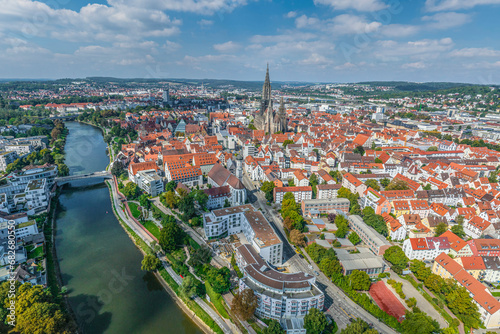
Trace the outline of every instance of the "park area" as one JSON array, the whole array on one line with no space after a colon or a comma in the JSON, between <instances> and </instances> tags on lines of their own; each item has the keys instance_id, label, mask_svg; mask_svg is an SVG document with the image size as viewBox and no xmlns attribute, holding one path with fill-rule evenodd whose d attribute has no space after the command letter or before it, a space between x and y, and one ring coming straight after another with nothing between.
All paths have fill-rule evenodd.
<instances>
[{"instance_id":1,"label":"park area","mask_svg":"<svg viewBox=\"0 0 500 334\"><path fill-rule=\"evenodd\" d=\"M388 314L396 318L400 322L404 319L401 317L405 315L406 308L402 304L387 287L383 281L379 281L378 283L372 284L369 290L370 295L381 309Z\"/></svg>"}]
</instances>

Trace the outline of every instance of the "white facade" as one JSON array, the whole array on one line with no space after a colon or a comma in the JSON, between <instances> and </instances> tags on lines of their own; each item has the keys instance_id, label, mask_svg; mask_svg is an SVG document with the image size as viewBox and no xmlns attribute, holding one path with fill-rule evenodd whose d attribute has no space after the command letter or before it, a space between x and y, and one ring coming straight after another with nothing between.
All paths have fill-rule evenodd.
<instances>
[{"instance_id":1,"label":"white facade","mask_svg":"<svg viewBox=\"0 0 500 334\"><path fill-rule=\"evenodd\" d=\"M138 186L140 188L144 191L149 194L153 197L157 196L164 191L164 185L162 179L158 175L154 169L146 170L137 172L135 176L135 182Z\"/></svg>"}]
</instances>

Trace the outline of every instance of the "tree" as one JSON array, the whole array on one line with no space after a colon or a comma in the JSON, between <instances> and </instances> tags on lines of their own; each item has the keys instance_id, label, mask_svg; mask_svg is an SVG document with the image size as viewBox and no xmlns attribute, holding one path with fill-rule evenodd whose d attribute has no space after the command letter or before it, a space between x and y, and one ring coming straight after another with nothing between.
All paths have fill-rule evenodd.
<instances>
[{"instance_id":1,"label":"tree","mask_svg":"<svg viewBox=\"0 0 500 334\"><path fill-rule=\"evenodd\" d=\"M364 146L357 146L353 151L353 153L357 153L361 155L362 156L364 155L365 151L363 147Z\"/></svg>"},{"instance_id":2,"label":"tree","mask_svg":"<svg viewBox=\"0 0 500 334\"><path fill-rule=\"evenodd\" d=\"M173 190L170 190L160 195L160 201L167 207L171 209L172 209L176 208L179 200L178 196L177 196Z\"/></svg>"},{"instance_id":3,"label":"tree","mask_svg":"<svg viewBox=\"0 0 500 334\"><path fill-rule=\"evenodd\" d=\"M197 189L192 191L194 199L199 205L202 209L204 209L209 198L207 194L202 190L201 189Z\"/></svg>"},{"instance_id":4,"label":"tree","mask_svg":"<svg viewBox=\"0 0 500 334\"><path fill-rule=\"evenodd\" d=\"M139 195L140 191L139 187L134 183L132 182L128 182L126 186L124 187L122 191L123 195L127 197L128 200L134 199Z\"/></svg>"},{"instance_id":5,"label":"tree","mask_svg":"<svg viewBox=\"0 0 500 334\"><path fill-rule=\"evenodd\" d=\"M389 262L393 265L393 270L394 270L399 273L401 273L408 265L409 260L402 249L398 246L392 246L385 250L383 257Z\"/></svg>"},{"instance_id":6,"label":"tree","mask_svg":"<svg viewBox=\"0 0 500 334\"><path fill-rule=\"evenodd\" d=\"M179 288L179 294L184 297L186 298L190 298L196 295L197 295L199 282L191 276L187 276L187 277L183 279L181 286Z\"/></svg>"},{"instance_id":7,"label":"tree","mask_svg":"<svg viewBox=\"0 0 500 334\"><path fill-rule=\"evenodd\" d=\"M147 195L146 194L142 194L139 198L139 202L141 207L144 209L149 210L151 206L151 202L149 200Z\"/></svg>"},{"instance_id":8,"label":"tree","mask_svg":"<svg viewBox=\"0 0 500 334\"><path fill-rule=\"evenodd\" d=\"M211 253L210 249L207 247L199 247L201 248L195 250L190 256L190 260L189 258L188 264L194 267L202 266L207 263L210 263Z\"/></svg>"},{"instance_id":9,"label":"tree","mask_svg":"<svg viewBox=\"0 0 500 334\"><path fill-rule=\"evenodd\" d=\"M427 151L431 152L432 151L438 151L438 148L436 146L432 146L428 148Z\"/></svg>"},{"instance_id":10,"label":"tree","mask_svg":"<svg viewBox=\"0 0 500 334\"><path fill-rule=\"evenodd\" d=\"M401 323L402 331L403 333L412 334L428 334L435 333L439 332L439 326L438 322L427 315L421 312L416 313L407 311L405 316L405 320Z\"/></svg>"},{"instance_id":11,"label":"tree","mask_svg":"<svg viewBox=\"0 0 500 334\"><path fill-rule=\"evenodd\" d=\"M125 174L125 170L122 163L120 163L122 162L117 160L117 161L114 162L112 167L111 170L111 174L117 177L120 177L124 172Z\"/></svg>"},{"instance_id":12,"label":"tree","mask_svg":"<svg viewBox=\"0 0 500 334\"><path fill-rule=\"evenodd\" d=\"M40 285L31 286L30 282L19 286L16 292L16 324L15 331L22 333L38 333L42 334L59 333L66 333L65 327L67 322L67 318L60 308L59 304L55 302L50 292L46 290Z\"/></svg>"},{"instance_id":13,"label":"tree","mask_svg":"<svg viewBox=\"0 0 500 334\"><path fill-rule=\"evenodd\" d=\"M152 255L145 255L145 256L141 263L141 270L146 271L153 271L157 269L160 266L161 262L156 256Z\"/></svg>"},{"instance_id":14,"label":"tree","mask_svg":"<svg viewBox=\"0 0 500 334\"><path fill-rule=\"evenodd\" d=\"M264 192L266 199L268 202L272 202L273 200L273 189L275 188L275 184L273 182L269 181L265 181L261 187L260 189L263 193Z\"/></svg>"},{"instance_id":15,"label":"tree","mask_svg":"<svg viewBox=\"0 0 500 334\"><path fill-rule=\"evenodd\" d=\"M456 218L456 220L455 220L457 224L462 225L463 225L464 220L464 216L460 215L459 214Z\"/></svg>"},{"instance_id":16,"label":"tree","mask_svg":"<svg viewBox=\"0 0 500 334\"><path fill-rule=\"evenodd\" d=\"M388 186L390 183L391 182L390 179L386 178L382 178L384 179L380 180L380 183L384 188Z\"/></svg>"},{"instance_id":17,"label":"tree","mask_svg":"<svg viewBox=\"0 0 500 334\"><path fill-rule=\"evenodd\" d=\"M423 188L423 190L431 190L432 188L431 184L427 183L429 184L426 184Z\"/></svg>"},{"instance_id":18,"label":"tree","mask_svg":"<svg viewBox=\"0 0 500 334\"><path fill-rule=\"evenodd\" d=\"M393 179L387 187L385 187L386 192L387 191L392 190L408 190L409 188L407 182L401 179Z\"/></svg>"},{"instance_id":19,"label":"tree","mask_svg":"<svg viewBox=\"0 0 500 334\"><path fill-rule=\"evenodd\" d=\"M231 205L231 204L227 198L226 197L224 204L224 208L230 207Z\"/></svg>"},{"instance_id":20,"label":"tree","mask_svg":"<svg viewBox=\"0 0 500 334\"><path fill-rule=\"evenodd\" d=\"M366 272L357 270L353 270L353 271L350 276L349 274L349 279L351 286L354 290L363 290L365 291L369 289L371 284L370 278Z\"/></svg>"},{"instance_id":21,"label":"tree","mask_svg":"<svg viewBox=\"0 0 500 334\"><path fill-rule=\"evenodd\" d=\"M365 181L366 186L369 187L373 188L374 190L379 191L380 189L380 187L377 180L373 179L368 179L370 180Z\"/></svg>"},{"instance_id":22,"label":"tree","mask_svg":"<svg viewBox=\"0 0 500 334\"><path fill-rule=\"evenodd\" d=\"M323 312L322 312L316 308L311 308L308 313L304 318L304 327L307 331L308 334L319 334L323 332L327 325L327 320Z\"/></svg>"},{"instance_id":23,"label":"tree","mask_svg":"<svg viewBox=\"0 0 500 334\"><path fill-rule=\"evenodd\" d=\"M347 327L343 329L340 333L343 334L370 334L372 333L370 328L368 324L363 320L359 318L358 317L355 321L347 325ZM376 330L374 334L378 333Z\"/></svg>"},{"instance_id":24,"label":"tree","mask_svg":"<svg viewBox=\"0 0 500 334\"><path fill-rule=\"evenodd\" d=\"M206 274L206 278L216 293L222 294L229 291L230 285L230 272L228 268L224 267L219 269L212 266L206 263L203 268Z\"/></svg>"},{"instance_id":25,"label":"tree","mask_svg":"<svg viewBox=\"0 0 500 334\"><path fill-rule=\"evenodd\" d=\"M448 230L448 225L446 223L442 222L436 226L434 233L435 231L435 236L438 237L440 236Z\"/></svg>"},{"instance_id":26,"label":"tree","mask_svg":"<svg viewBox=\"0 0 500 334\"><path fill-rule=\"evenodd\" d=\"M274 320L270 320L270 321L267 328L263 328L265 329L261 332L264 334L283 334L287 333L283 329L278 321Z\"/></svg>"},{"instance_id":27,"label":"tree","mask_svg":"<svg viewBox=\"0 0 500 334\"><path fill-rule=\"evenodd\" d=\"M177 245L178 245L180 240L182 240L183 232L178 225L174 222L168 222L160 231L159 243L162 248L167 252L171 252L176 249Z\"/></svg>"},{"instance_id":28,"label":"tree","mask_svg":"<svg viewBox=\"0 0 500 334\"><path fill-rule=\"evenodd\" d=\"M383 163L383 162L380 158L376 157L378 158L375 158L374 162L377 163Z\"/></svg>"},{"instance_id":29,"label":"tree","mask_svg":"<svg viewBox=\"0 0 500 334\"><path fill-rule=\"evenodd\" d=\"M287 139L282 143L284 144L282 144L284 148L286 148L288 144L293 144L294 142L293 140Z\"/></svg>"},{"instance_id":30,"label":"tree","mask_svg":"<svg viewBox=\"0 0 500 334\"><path fill-rule=\"evenodd\" d=\"M348 237L348 240L354 245L358 244L361 240L357 233L355 232L351 232Z\"/></svg>"},{"instance_id":31,"label":"tree","mask_svg":"<svg viewBox=\"0 0 500 334\"><path fill-rule=\"evenodd\" d=\"M290 238L292 243L296 245L302 247L306 247L305 236L303 233L296 229L293 229L290 233Z\"/></svg>"},{"instance_id":32,"label":"tree","mask_svg":"<svg viewBox=\"0 0 500 334\"><path fill-rule=\"evenodd\" d=\"M236 293L232 301L231 309L235 314L238 318L244 321L249 320L253 315L258 305L258 299L252 290L248 288L240 292Z\"/></svg>"},{"instance_id":33,"label":"tree","mask_svg":"<svg viewBox=\"0 0 500 334\"><path fill-rule=\"evenodd\" d=\"M451 232L452 232L459 237L463 239L466 235L466 233L465 233L462 225L455 225L451 227Z\"/></svg>"},{"instance_id":34,"label":"tree","mask_svg":"<svg viewBox=\"0 0 500 334\"><path fill-rule=\"evenodd\" d=\"M347 224L343 224L339 226L337 226L337 230L335 232L336 237L340 238L344 238L348 232L348 228Z\"/></svg>"},{"instance_id":35,"label":"tree","mask_svg":"<svg viewBox=\"0 0 500 334\"><path fill-rule=\"evenodd\" d=\"M177 185L176 186L176 182L172 180L173 181L168 182L165 186L165 190L166 192L170 191L174 191L175 190Z\"/></svg>"},{"instance_id":36,"label":"tree","mask_svg":"<svg viewBox=\"0 0 500 334\"><path fill-rule=\"evenodd\" d=\"M68 176L70 171L69 172L69 167L65 164L64 163L60 163L59 165L58 163L58 176Z\"/></svg>"},{"instance_id":37,"label":"tree","mask_svg":"<svg viewBox=\"0 0 500 334\"><path fill-rule=\"evenodd\" d=\"M335 274L342 273L342 267L340 263L337 259L330 257L324 257L319 264L319 266L321 270L327 277L331 277Z\"/></svg>"}]
</instances>

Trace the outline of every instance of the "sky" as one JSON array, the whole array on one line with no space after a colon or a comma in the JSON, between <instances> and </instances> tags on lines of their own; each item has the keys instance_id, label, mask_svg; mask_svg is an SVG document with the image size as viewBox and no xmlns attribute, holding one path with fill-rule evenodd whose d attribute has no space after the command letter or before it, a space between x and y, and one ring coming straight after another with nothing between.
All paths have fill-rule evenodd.
<instances>
[{"instance_id":1,"label":"sky","mask_svg":"<svg viewBox=\"0 0 500 334\"><path fill-rule=\"evenodd\" d=\"M339 82L380 81L396 80L421 82L430 81L445 81L500 85L500 0L38 0L0 0L0 78L82 78L92 76L107 76L125 78L174 78L263 80L267 62L270 68L271 81Z\"/></svg>"}]
</instances>

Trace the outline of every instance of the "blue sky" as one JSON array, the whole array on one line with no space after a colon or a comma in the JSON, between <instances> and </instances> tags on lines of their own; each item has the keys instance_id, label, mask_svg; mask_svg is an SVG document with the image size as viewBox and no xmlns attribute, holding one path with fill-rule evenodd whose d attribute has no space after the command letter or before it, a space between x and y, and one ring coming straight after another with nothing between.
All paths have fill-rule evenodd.
<instances>
[{"instance_id":1,"label":"blue sky","mask_svg":"<svg viewBox=\"0 0 500 334\"><path fill-rule=\"evenodd\" d=\"M56 78L98 76L158 78L208 78L250 80L263 80L266 63L270 63L271 79L277 81L350 82L373 80L446 81L500 84L500 27L498 23L500 0L237 0L0 0L0 78Z\"/></svg>"}]
</instances>

